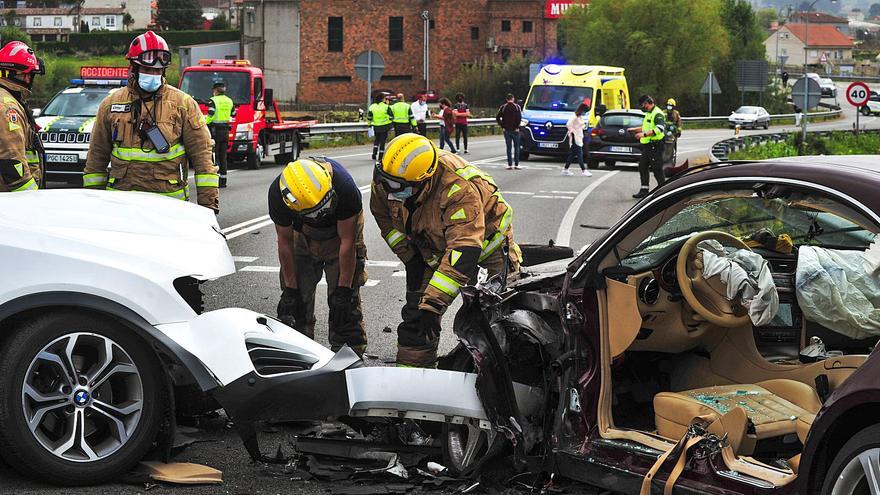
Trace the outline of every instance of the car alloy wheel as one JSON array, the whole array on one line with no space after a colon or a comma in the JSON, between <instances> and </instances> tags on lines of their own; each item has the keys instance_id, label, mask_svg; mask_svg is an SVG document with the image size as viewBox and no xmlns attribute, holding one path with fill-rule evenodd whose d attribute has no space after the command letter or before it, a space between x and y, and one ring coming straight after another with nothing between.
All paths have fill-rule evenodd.
<instances>
[{"instance_id":1,"label":"car alloy wheel","mask_svg":"<svg viewBox=\"0 0 880 495\"><path fill-rule=\"evenodd\" d=\"M445 426L445 455L448 466L454 474L468 473L482 461L495 440L497 435L494 430L485 430L466 422L462 424L450 424Z\"/></svg>"},{"instance_id":2,"label":"car alloy wheel","mask_svg":"<svg viewBox=\"0 0 880 495\"><path fill-rule=\"evenodd\" d=\"M144 403L143 384L140 373L131 356L118 344L108 337L92 333L72 333L60 337L46 345L32 360L25 375L21 393L24 416L32 435L51 454L67 461L78 462L100 461L115 453L128 442L139 424Z\"/></svg>"},{"instance_id":3,"label":"car alloy wheel","mask_svg":"<svg viewBox=\"0 0 880 495\"><path fill-rule=\"evenodd\" d=\"M831 491L831 495L855 495L880 493L880 448L872 448L863 451L854 456L846 465L834 481Z\"/></svg>"}]
</instances>

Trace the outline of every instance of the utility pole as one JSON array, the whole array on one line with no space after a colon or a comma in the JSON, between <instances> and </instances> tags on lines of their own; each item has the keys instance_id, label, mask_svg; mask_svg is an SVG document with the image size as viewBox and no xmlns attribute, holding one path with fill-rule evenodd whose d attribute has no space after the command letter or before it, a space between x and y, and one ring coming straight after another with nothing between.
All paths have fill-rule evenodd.
<instances>
[{"instance_id":1,"label":"utility pole","mask_svg":"<svg viewBox=\"0 0 880 495\"><path fill-rule=\"evenodd\" d=\"M421 12L421 17L423 21L424 39L423 70L425 82L425 92L429 91L430 85L430 37L429 32L430 16L429 11L426 10Z\"/></svg>"}]
</instances>

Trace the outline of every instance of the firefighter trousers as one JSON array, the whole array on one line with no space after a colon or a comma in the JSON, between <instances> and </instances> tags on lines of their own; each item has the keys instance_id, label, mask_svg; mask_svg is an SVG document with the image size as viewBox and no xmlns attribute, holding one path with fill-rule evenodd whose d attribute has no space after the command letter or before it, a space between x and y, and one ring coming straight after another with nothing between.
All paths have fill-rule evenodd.
<instances>
[{"instance_id":1,"label":"firefighter trousers","mask_svg":"<svg viewBox=\"0 0 880 495\"><path fill-rule=\"evenodd\" d=\"M419 302L434 272L433 268L427 267L422 277L419 287L407 287L405 303L401 311L402 322L398 326L398 348L396 361L398 366L413 367L432 367L436 366L439 339L428 340L420 324ZM490 277L500 273L504 270L504 264L507 263L508 281L512 281L519 269L519 249L514 243L510 248L517 253L505 256L501 248L479 264L488 271Z\"/></svg>"},{"instance_id":2,"label":"firefighter trousers","mask_svg":"<svg viewBox=\"0 0 880 495\"><path fill-rule=\"evenodd\" d=\"M227 159L228 141L230 126L227 124L210 124L211 131L214 142L215 163L219 168L219 181L220 187L225 187L227 180Z\"/></svg>"}]
</instances>

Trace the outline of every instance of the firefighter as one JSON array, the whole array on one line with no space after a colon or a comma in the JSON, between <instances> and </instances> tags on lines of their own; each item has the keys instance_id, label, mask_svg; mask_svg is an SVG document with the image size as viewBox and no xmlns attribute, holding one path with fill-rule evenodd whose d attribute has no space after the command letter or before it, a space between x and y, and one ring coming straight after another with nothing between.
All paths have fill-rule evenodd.
<instances>
[{"instance_id":1,"label":"firefighter","mask_svg":"<svg viewBox=\"0 0 880 495\"><path fill-rule=\"evenodd\" d=\"M639 169L641 188L632 197L638 199L643 198L648 195L650 175L652 171L659 185L662 185L665 180L662 169L664 140L667 125L663 113L655 103L652 97L648 95L644 95L639 98L638 103L640 107L645 113L642 125L638 127L628 128L629 132L635 133L635 137L640 141L642 148L639 164Z\"/></svg>"},{"instance_id":2,"label":"firefighter","mask_svg":"<svg viewBox=\"0 0 880 495\"><path fill-rule=\"evenodd\" d=\"M323 275L326 279L329 309L329 341L334 352L346 344L360 355L365 351L367 342L363 321L359 289L366 281L365 263L366 251L363 235L364 220L361 193L352 177L340 163L328 158L300 159L288 164L280 175L271 183L268 194L269 214L276 228L282 292L277 311L279 319L314 340L315 322L315 290Z\"/></svg>"},{"instance_id":3,"label":"firefighter","mask_svg":"<svg viewBox=\"0 0 880 495\"><path fill-rule=\"evenodd\" d=\"M412 111L411 105L405 101L403 93L398 93L396 102L389 107L392 115L392 121L396 137L406 133L414 132L417 124Z\"/></svg>"},{"instance_id":4,"label":"firefighter","mask_svg":"<svg viewBox=\"0 0 880 495\"><path fill-rule=\"evenodd\" d=\"M215 161L219 167L219 188L225 188L227 184L227 153L231 120L236 116L236 108L232 99L225 95L226 85L222 80L213 84L213 95L208 104L208 113L206 120L214 142L214 151Z\"/></svg>"},{"instance_id":5,"label":"firefighter","mask_svg":"<svg viewBox=\"0 0 880 495\"><path fill-rule=\"evenodd\" d=\"M438 150L429 138L415 134L403 134L390 142L384 159L376 165L370 202L371 210L387 244L406 266L406 301L401 313L403 321L398 327L397 366L430 367L435 366L442 315L457 296L460 288L474 278L480 265L491 275L518 270L521 258L519 249L514 242L511 224L513 210L504 200L492 178L456 155Z\"/></svg>"},{"instance_id":6,"label":"firefighter","mask_svg":"<svg viewBox=\"0 0 880 495\"><path fill-rule=\"evenodd\" d=\"M0 51L0 97L2 101L3 120L0 124L0 192L36 190L42 182L42 147L31 112L26 102L35 76L39 74L45 74L44 64L24 42L13 41L6 44Z\"/></svg>"},{"instance_id":7,"label":"firefighter","mask_svg":"<svg viewBox=\"0 0 880 495\"><path fill-rule=\"evenodd\" d=\"M153 32L149 31L138 36L132 41L127 56L130 62L130 73L127 86L111 94L100 104L91 137L83 178L84 187L112 190L150 192L188 201L188 163L194 167L198 204L219 212L219 177L212 158L212 141L203 115L194 99L176 88L165 83L163 75L171 60L171 53L165 40Z\"/></svg>"},{"instance_id":8,"label":"firefighter","mask_svg":"<svg viewBox=\"0 0 880 495\"><path fill-rule=\"evenodd\" d=\"M390 108L387 102L387 96L381 92L377 92L374 96L374 102L369 106L367 114L368 124L374 135L374 141L372 153L372 160L382 160L388 135L392 124L392 116Z\"/></svg>"},{"instance_id":9,"label":"firefighter","mask_svg":"<svg viewBox=\"0 0 880 495\"><path fill-rule=\"evenodd\" d=\"M677 107L676 100L673 98L669 98L666 103L666 120L669 125L669 130L672 131L676 139L681 136L681 117Z\"/></svg>"}]
</instances>

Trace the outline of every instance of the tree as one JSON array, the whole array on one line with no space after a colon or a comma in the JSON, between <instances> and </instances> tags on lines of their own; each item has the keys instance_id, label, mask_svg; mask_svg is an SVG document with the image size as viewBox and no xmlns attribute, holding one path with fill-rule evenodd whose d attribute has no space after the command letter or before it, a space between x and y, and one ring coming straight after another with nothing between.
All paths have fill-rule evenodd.
<instances>
[{"instance_id":1,"label":"tree","mask_svg":"<svg viewBox=\"0 0 880 495\"><path fill-rule=\"evenodd\" d=\"M568 9L559 27L565 41L562 52L571 63L625 67L632 100L642 94L651 94L661 102L670 96L678 98L689 94L695 99L708 70L716 60L726 56L728 52L727 35L721 24L720 0L593 0L588 9ZM663 22L658 22L657 12L662 12Z\"/></svg>"},{"instance_id":2,"label":"tree","mask_svg":"<svg viewBox=\"0 0 880 495\"><path fill-rule=\"evenodd\" d=\"M134 18L129 14L131 13L126 12L123 16L122 22L124 29L124 30L129 31L131 26L135 22Z\"/></svg>"},{"instance_id":3,"label":"tree","mask_svg":"<svg viewBox=\"0 0 880 495\"><path fill-rule=\"evenodd\" d=\"M60 0L26 0L26 8L58 8L61 4Z\"/></svg>"},{"instance_id":4,"label":"tree","mask_svg":"<svg viewBox=\"0 0 880 495\"><path fill-rule=\"evenodd\" d=\"M773 22L777 22L780 21L778 13L776 9L770 8L760 9L756 14L757 22L763 29L768 30L772 27Z\"/></svg>"},{"instance_id":5,"label":"tree","mask_svg":"<svg viewBox=\"0 0 880 495\"><path fill-rule=\"evenodd\" d=\"M230 29L230 24L228 20L224 14L220 14L220 15L213 19L210 29L213 30L226 30Z\"/></svg>"},{"instance_id":6,"label":"tree","mask_svg":"<svg viewBox=\"0 0 880 495\"><path fill-rule=\"evenodd\" d=\"M874 3L870 5L869 10L869 17L872 18L879 16L880 16L880 3Z\"/></svg>"},{"instance_id":7,"label":"tree","mask_svg":"<svg viewBox=\"0 0 880 495\"><path fill-rule=\"evenodd\" d=\"M156 22L163 30L178 30L197 29L201 27L204 21L202 14L201 8L197 0L158 0Z\"/></svg>"},{"instance_id":8,"label":"tree","mask_svg":"<svg viewBox=\"0 0 880 495\"><path fill-rule=\"evenodd\" d=\"M90 31L90 27L88 23L84 20L80 20L80 33L89 33Z\"/></svg>"},{"instance_id":9,"label":"tree","mask_svg":"<svg viewBox=\"0 0 880 495\"><path fill-rule=\"evenodd\" d=\"M0 46L4 45L12 41L21 41L33 47L32 41L28 34L20 28L12 25L8 25L0 28Z\"/></svg>"}]
</instances>

